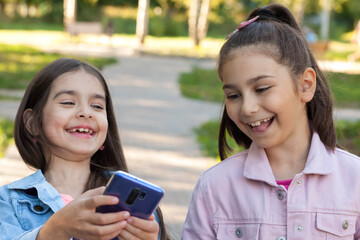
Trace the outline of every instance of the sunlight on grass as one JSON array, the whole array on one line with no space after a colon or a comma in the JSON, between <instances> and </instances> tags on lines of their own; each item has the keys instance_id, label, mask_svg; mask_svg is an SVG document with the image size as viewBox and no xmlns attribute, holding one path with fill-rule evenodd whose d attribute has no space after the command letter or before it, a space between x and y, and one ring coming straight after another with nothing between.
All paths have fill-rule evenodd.
<instances>
[{"instance_id":1,"label":"sunlight on grass","mask_svg":"<svg viewBox=\"0 0 360 240\"><path fill-rule=\"evenodd\" d=\"M35 48L30 47L22 45L16 45L0 44L0 88L13 89L22 89L26 88L28 84L38 71L47 64L59 58L63 57L74 58L88 62L94 65L100 69L106 65L117 62L115 58L84 57L73 56L69 55L64 55L53 53L45 53Z\"/></svg>"},{"instance_id":2,"label":"sunlight on grass","mask_svg":"<svg viewBox=\"0 0 360 240\"><path fill-rule=\"evenodd\" d=\"M324 56L324 60L325 59L337 61L347 61L349 55L357 50L358 46L354 44L340 42L332 41L329 43L329 47L327 51Z\"/></svg>"},{"instance_id":3,"label":"sunlight on grass","mask_svg":"<svg viewBox=\"0 0 360 240\"><path fill-rule=\"evenodd\" d=\"M161 38L148 36L146 39L145 45L140 48L141 51L145 53L163 55L173 55L177 56L198 57L208 57L212 58L217 56L219 51L221 47L224 42L223 40L207 38L201 42L200 46L194 47L192 40L187 37L163 37Z\"/></svg>"},{"instance_id":4,"label":"sunlight on grass","mask_svg":"<svg viewBox=\"0 0 360 240\"><path fill-rule=\"evenodd\" d=\"M13 132L14 124L12 121L5 119L0 118L0 158L4 156L4 152L9 144L10 144L14 141L13 138Z\"/></svg>"},{"instance_id":5,"label":"sunlight on grass","mask_svg":"<svg viewBox=\"0 0 360 240\"><path fill-rule=\"evenodd\" d=\"M138 12L137 8L131 7L123 7L109 6L105 6L103 7L102 8L103 14L111 18L119 17L124 18L136 19L137 13Z\"/></svg>"}]
</instances>

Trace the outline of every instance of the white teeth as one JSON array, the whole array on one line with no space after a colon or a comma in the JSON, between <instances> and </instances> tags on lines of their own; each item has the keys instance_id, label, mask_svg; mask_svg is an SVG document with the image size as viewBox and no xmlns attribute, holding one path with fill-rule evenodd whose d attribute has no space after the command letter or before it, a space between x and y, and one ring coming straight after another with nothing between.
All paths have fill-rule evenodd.
<instances>
[{"instance_id":1,"label":"white teeth","mask_svg":"<svg viewBox=\"0 0 360 240\"><path fill-rule=\"evenodd\" d=\"M262 125L260 124L263 123L264 123L271 120L271 117L264 119L263 120L250 123L247 124L251 126L253 127Z\"/></svg>"},{"instance_id":2,"label":"white teeth","mask_svg":"<svg viewBox=\"0 0 360 240\"><path fill-rule=\"evenodd\" d=\"M68 131L71 133L73 133L77 131L79 132L83 132L93 134L93 131L89 129L85 128L81 128L77 129L75 128Z\"/></svg>"},{"instance_id":3,"label":"white teeth","mask_svg":"<svg viewBox=\"0 0 360 240\"><path fill-rule=\"evenodd\" d=\"M260 121L256 121L257 122L253 123L249 124L252 126L259 126L260 125Z\"/></svg>"}]
</instances>

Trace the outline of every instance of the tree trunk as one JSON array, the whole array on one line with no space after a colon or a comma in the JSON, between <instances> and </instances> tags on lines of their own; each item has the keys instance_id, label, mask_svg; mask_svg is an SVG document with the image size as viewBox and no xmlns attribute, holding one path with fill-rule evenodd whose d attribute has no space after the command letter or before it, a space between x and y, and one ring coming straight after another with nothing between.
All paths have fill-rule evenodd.
<instances>
[{"instance_id":1,"label":"tree trunk","mask_svg":"<svg viewBox=\"0 0 360 240\"><path fill-rule=\"evenodd\" d=\"M64 0L64 16L63 21L65 29L67 32L69 29L69 25L70 25L75 22L76 22L76 7L77 3L76 0Z\"/></svg>"},{"instance_id":2,"label":"tree trunk","mask_svg":"<svg viewBox=\"0 0 360 240\"><path fill-rule=\"evenodd\" d=\"M305 9L305 6L306 0L296 0L294 4L294 14L297 21L300 26L302 25Z\"/></svg>"},{"instance_id":3,"label":"tree trunk","mask_svg":"<svg viewBox=\"0 0 360 240\"><path fill-rule=\"evenodd\" d=\"M202 0L191 0L189 11L188 29L190 38L192 39L195 46L198 46L200 42L200 40L198 34L198 29L201 1Z\"/></svg>"},{"instance_id":4,"label":"tree trunk","mask_svg":"<svg viewBox=\"0 0 360 240\"><path fill-rule=\"evenodd\" d=\"M138 10L136 28L136 35L138 38L140 45L143 45L145 40L145 38L148 33L149 10L150 0L139 0L138 6Z\"/></svg>"},{"instance_id":5,"label":"tree trunk","mask_svg":"<svg viewBox=\"0 0 360 240\"><path fill-rule=\"evenodd\" d=\"M199 42L205 38L207 34L208 26L208 17L210 10L210 6L211 0L203 0L201 6L199 18L198 25L198 32Z\"/></svg>"},{"instance_id":6,"label":"tree trunk","mask_svg":"<svg viewBox=\"0 0 360 240\"><path fill-rule=\"evenodd\" d=\"M328 40L329 36L330 20L331 4L331 0L323 0L322 2L322 6L321 25L321 34L320 32L321 39L326 40Z\"/></svg>"}]
</instances>

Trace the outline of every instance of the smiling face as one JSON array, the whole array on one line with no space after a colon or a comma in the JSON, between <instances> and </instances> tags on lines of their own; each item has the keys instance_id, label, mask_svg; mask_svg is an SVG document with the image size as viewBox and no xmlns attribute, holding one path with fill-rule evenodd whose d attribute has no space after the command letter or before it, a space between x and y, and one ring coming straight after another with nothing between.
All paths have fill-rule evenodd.
<instances>
[{"instance_id":1,"label":"smiling face","mask_svg":"<svg viewBox=\"0 0 360 240\"><path fill-rule=\"evenodd\" d=\"M300 92L301 87L295 87L293 79L287 67L278 63L269 55L264 54L257 48L249 46L234 50L228 61L224 65L222 71L223 89L225 94L227 114L240 130L259 146L265 148L272 148L290 144L295 144L300 141L303 141L309 131L308 121L306 111L306 103L302 98Z\"/></svg>"},{"instance_id":2,"label":"smiling face","mask_svg":"<svg viewBox=\"0 0 360 240\"><path fill-rule=\"evenodd\" d=\"M69 72L61 75L53 82L49 96L43 111L43 131L50 148L49 150L53 158L55 157L73 161L90 160L91 156L101 147L106 138L108 127L106 107L105 91L99 80L94 76L81 69L74 72Z\"/></svg>"}]
</instances>

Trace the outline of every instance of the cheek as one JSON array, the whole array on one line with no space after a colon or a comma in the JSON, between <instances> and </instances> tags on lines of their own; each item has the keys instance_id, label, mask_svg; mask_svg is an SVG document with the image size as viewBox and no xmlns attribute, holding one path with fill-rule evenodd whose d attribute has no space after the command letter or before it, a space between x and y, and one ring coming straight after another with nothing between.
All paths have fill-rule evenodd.
<instances>
[{"instance_id":1,"label":"cheek","mask_svg":"<svg viewBox=\"0 0 360 240\"><path fill-rule=\"evenodd\" d=\"M240 111L238 107L234 104L235 105L229 104L231 105L226 105L226 110L229 117L242 132L246 132L247 128L246 129L246 124L243 123L240 118Z\"/></svg>"},{"instance_id":2,"label":"cheek","mask_svg":"<svg viewBox=\"0 0 360 240\"><path fill-rule=\"evenodd\" d=\"M50 139L55 137L59 135L59 133L63 131L64 127L64 119L60 116L53 115L49 116L44 116L43 123L43 131L46 137L46 138Z\"/></svg>"},{"instance_id":3,"label":"cheek","mask_svg":"<svg viewBox=\"0 0 360 240\"><path fill-rule=\"evenodd\" d=\"M240 112L238 108L235 104L227 103L226 104L226 110L229 117L233 122L237 123L239 120Z\"/></svg>"},{"instance_id":4,"label":"cheek","mask_svg":"<svg viewBox=\"0 0 360 240\"><path fill-rule=\"evenodd\" d=\"M98 118L98 125L100 129L104 136L104 140L105 140L107 133L108 129L108 125L107 116L105 115L106 116L102 116Z\"/></svg>"}]
</instances>

